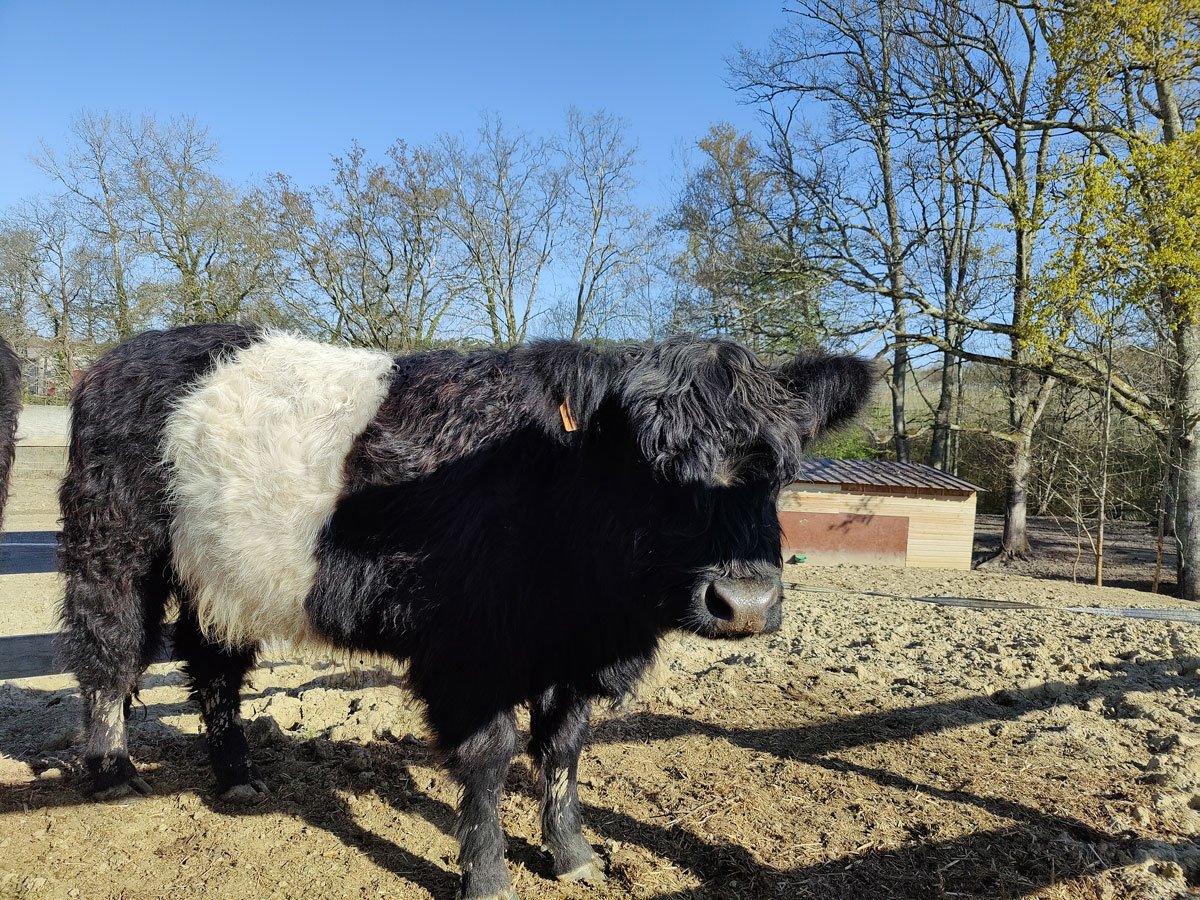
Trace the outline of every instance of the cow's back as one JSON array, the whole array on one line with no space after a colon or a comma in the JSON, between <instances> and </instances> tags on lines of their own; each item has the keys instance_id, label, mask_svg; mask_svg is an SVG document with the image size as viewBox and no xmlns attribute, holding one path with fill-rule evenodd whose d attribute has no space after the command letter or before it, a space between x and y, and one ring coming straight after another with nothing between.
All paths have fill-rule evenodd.
<instances>
[{"instance_id":1,"label":"cow's back","mask_svg":"<svg viewBox=\"0 0 1200 900\"><path fill-rule=\"evenodd\" d=\"M204 325L143 333L121 344L92 364L72 393L68 468L60 492L63 527L62 553L64 569L71 571L94 566L105 557L103 542L120 537L115 532L123 520L136 518L140 531L149 528L165 530L169 514L166 502L166 481L160 450L165 422L175 402L222 357L252 344L259 337L256 329L235 325ZM143 539L150 553L159 535L144 534Z\"/></svg>"}]
</instances>

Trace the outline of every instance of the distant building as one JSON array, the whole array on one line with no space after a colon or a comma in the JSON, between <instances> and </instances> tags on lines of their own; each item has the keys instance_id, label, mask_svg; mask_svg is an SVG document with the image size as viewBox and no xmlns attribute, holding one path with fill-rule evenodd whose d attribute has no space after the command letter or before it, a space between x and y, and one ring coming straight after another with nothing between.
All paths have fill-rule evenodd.
<instances>
[{"instance_id":1,"label":"distant building","mask_svg":"<svg viewBox=\"0 0 1200 900\"><path fill-rule=\"evenodd\" d=\"M781 492L778 512L784 533L784 559L804 555L806 564L821 565L851 564L927 568L970 569L973 545L977 486L929 466L888 462L809 459L800 477Z\"/></svg>"},{"instance_id":2,"label":"distant building","mask_svg":"<svg viewBox=\"0 0 1200 900\"><path fill-rule=\"evenodd\" d=\"M28 338L18 353L22 357L23 371L23 388L28 396L49 400L61 399L62 386L58 377L58 346L52 341L35 335ZM97 355L91 344L83 347L76 345L73 349L75 367L71 373L71 384L76 383L85 367Z\"/></svg>"}]
</instances>

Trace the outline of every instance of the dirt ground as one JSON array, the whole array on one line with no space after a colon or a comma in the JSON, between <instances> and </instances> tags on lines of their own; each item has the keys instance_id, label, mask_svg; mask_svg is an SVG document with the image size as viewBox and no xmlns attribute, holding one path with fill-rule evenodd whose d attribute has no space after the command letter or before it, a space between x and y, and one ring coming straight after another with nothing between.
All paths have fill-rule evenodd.
<instances>
[{"instance_id":1,"label":"dirt ground","mask_svg":"<svg viewBox=\"0 0 1200 900\"><path fill-rule=\"evenodd\" d=\"M942 607L899 598L931 595L1019 600L1046 606L1197 608L1167 597L1004 573L797 567L789 566L785 626L779 634L736 643L677 636L665 642L657 672L623 710L602 710L580 768L586 833L608 865L609 881L596 889L551 882L536 831L537 803L528 762L515 761L502 807L515 885L523 898L1114 898L1171 898L1200 895L1200 625L1123 619L1054 610L982 610ZM393 672L324 662L278 661L258 669L242 710L273 794L256 808L233 807L216 800L199 724L173 665L150 670L130 726L133 757L155 789L153 796L110 805L83 799L73 745L80 701L64 676L0 683L0 898L449 898L456 891L455 843L449 835L457 792L430 754L421 717ZM56 576L0 576L0 634L49 630L60 586ZM26 521L55 516L33 508L46 486L18 484L14 504Z\"/></svg>"}]
</instances>

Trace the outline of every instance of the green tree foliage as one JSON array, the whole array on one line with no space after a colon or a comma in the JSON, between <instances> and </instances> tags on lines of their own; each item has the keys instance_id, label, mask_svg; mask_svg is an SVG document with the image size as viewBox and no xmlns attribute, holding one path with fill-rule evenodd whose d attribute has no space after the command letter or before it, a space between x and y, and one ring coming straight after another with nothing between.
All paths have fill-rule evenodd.
<instances>
[{"instance_id":1,"label":"green tree foliage","mask_svg":"<svg viewBox=\"0 0 1200 900\"><path fill-rule=\"evenodd\" d=\"M1136 320L1144 324L1142 348L1164 360L1171 376L1158 385L1146 384L1145 365L1118 372L1098 365L1096 348L1086 346L1069 358L1082 381L1095 391L1098 374L1117 405L1153 429L1164 443L1170 474L1162 492L1160 523L1166 522L1168 501L1174 501L1182 596L1200 597L1200 138L1197 134L1197 69L1200 62L1200 5L1194 0L1128 0L1115 4L1091 0L1076 0L1052 11L1051 47L1060 68L1055 90L1079 113L1070 125L1088 140L1087 149L1064 167L1058 231L1060 239L1038 306L1040 316L1078 333L1079 324Z\"/></svg>"}]
</instances>

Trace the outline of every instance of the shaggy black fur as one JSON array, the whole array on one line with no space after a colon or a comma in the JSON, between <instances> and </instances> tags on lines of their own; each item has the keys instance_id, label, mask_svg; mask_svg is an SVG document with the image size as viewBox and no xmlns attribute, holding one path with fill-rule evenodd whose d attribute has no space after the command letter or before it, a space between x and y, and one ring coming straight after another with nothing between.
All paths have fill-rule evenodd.
<instances>
[{"instance_id":1,"label":"shaggy black fur","mask_svg":"<svg viewBox=\"0 0 1200 900\"><path fill-rule=\"evenodd\" d=\"M169 561L169 510L166 476L159 450L164 424L174 402L185 393L189 385L211 368L219 355L250 345L257 332L239 326L199 326L164 332L147 332L124 343L92 365L72 394L68 469L59 493L63 525L59 564L67 580L58 645L60 656L79 681L87 709L85 760L99 796L114 796L147 786L134 778L125 747L124 705L159 646L164 608L173 587Z\"/></svg>"},{"instance_id":2,"label":"shaggy black fur","mask_svg":"<svg viewBox=\"0 0 1200 900\"><path fill-rule=\"evenodd\" d=\"M780 619L780 529L774 503L811 437L851 416L870 391L871 369L858 359L809 357L776 371L729 342L674 339L654 347L602 351L561 342L470 354L439 352L397 359L388 397L347 458L344 492L319 541L317 578L305 603L310 622L334 644L408 659L410 677L452 772L464 787L459 826L464 897L492 896L510 891L496 804L517 742L512 709L523 702L531 708L531 752L545 786L541 823L556 875L580 880L602 877L581 831L575 776L592 700L626 695L647 668L662 633L680 627L715 637L778 629ZM170 507L156 453L165 410L220 353L254 340L252 331L212 327L145 336L100 361L77 391L70 474L64 488L67 650L86 690L108 703L132 690L171 587L166 538ZM234 715L239 686L255 648L222 651L198 634L183 596L182 644L206 720L219 781L231 790L259 784ZM128 761L100 724L88 748ZM566 430L560 408L566 402L579 429Z\"/></svg>"},{"instance_id":3,"label":"shaggy black fur","mask_svg":"<svg viewBox=\"0 0 1200 900\"><path fill-rule=\"evenodd\" d=\"M16 433L21 406L22 388L21 370L19 361L9 344L0 336L0 526L2 526L3 514L7 499L11 470L15 455Z\"/></svg>"}]
</instances>

